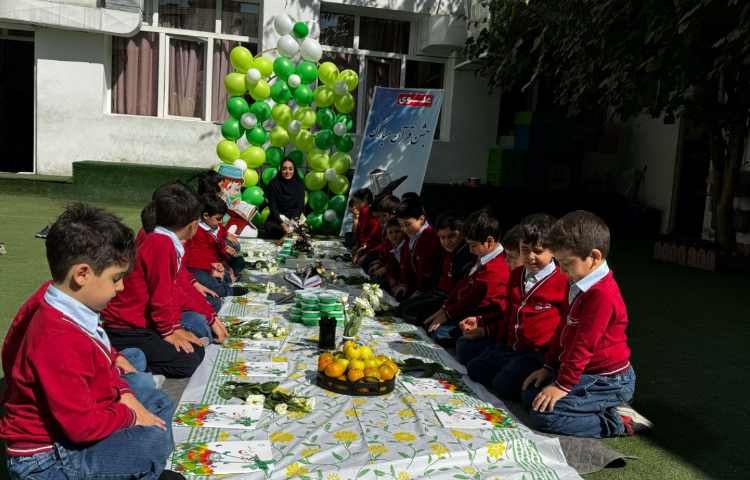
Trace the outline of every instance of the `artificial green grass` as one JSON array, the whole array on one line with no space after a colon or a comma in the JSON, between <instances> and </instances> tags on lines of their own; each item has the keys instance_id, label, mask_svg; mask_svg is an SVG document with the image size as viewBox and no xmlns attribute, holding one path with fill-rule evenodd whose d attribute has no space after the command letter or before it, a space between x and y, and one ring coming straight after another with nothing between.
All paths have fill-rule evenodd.
<instances>
[{"instance_id":1,"label":"artificial green grass","mask_svg":"<svg viewBox=\"0 0 750 480\"><path fill-rule=\"evenodd\" d=\"M586 477L595 480L634 479L745 479L750 468L750 460L744 451L746 432L750 432L750 415L745 405L748 389L745 383L749 364L746 341L750 338L750 305L743 296L750 291L750 278L739 274L707 273L676 266L649 263L650 247L645 244L619 243L615 237L610 262L619 282L630 312L629 337L638 378L635 406L657 425L654 431L637 437L604 440L609 446L639 459L628 461L626 467L601 471ZM0 194L0 242L6 242L8 255L0 256L0 332L4 333L18 306L49 276L44 256L44 240L34 239L34 234L58 215L67 201L22 194ZM100 205L123 217L133 229L139 226L139 206Z\"/></svg>"}]
</instances>

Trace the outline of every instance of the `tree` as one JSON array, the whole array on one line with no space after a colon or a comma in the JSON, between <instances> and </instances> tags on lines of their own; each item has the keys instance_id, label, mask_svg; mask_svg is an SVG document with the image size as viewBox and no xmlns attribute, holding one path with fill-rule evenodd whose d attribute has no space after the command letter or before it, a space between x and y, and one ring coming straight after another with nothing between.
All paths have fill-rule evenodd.
<instances>
[{"instance_id":1,"label":"tree","mask_svg":"<svg viewBox=\"0 0 750 480\"><path fill-rule=\"evenodd\" d=\"M735 187L747 137L750 100L750 2L735 0L484 0L491 16L484 28L466 42L465 56L478 64L478 74L487 78L491 87L507 91L517 88L527 89L542 77L554 86L553 96L557 104L572 114L594 109L610 109L624 121L645 112L657 117L671 118L683 115L705 122L711 138L712 190L716 211L718 243L724 248L732 248L734 241L732 210Z\"/></svg>"}]
</instances>

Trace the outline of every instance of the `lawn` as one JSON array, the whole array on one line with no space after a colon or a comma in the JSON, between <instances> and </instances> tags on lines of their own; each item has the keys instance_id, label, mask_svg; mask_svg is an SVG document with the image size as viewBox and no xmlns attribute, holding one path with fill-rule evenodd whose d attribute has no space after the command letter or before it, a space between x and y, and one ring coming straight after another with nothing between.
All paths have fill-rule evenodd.
<instances>
[{"instance_id":1,"label":"lawn","mask_svg":"<svg viewBox=\"0 0 750 480\"><path fill-rule=\"evenodd\" d=\"M606 440L607 444L623 453L637 457L622 468L605 470L586 477L595 480L624 479L747 479L750 460L744 452L744 433L750 431L750 415L746 406L748 369L747 342L750 337L750 304L742 299L750 290L750 277L737 274L715 274L649 262L649 247L645 244L618 244L615 238L610 263L618 279L630 313L629 337L638 378L635 406L657 425L654 431L638 437ZM0 331L3 335L17 308L48 276L44 255L44 241L34 238L34 234L58 215L67 202L28 195L0 195L0 241L6 244L8 254L0 257ZM118 214L135 229L139 224L139 206L100 205Z\"/></svg>"}]
</instances>

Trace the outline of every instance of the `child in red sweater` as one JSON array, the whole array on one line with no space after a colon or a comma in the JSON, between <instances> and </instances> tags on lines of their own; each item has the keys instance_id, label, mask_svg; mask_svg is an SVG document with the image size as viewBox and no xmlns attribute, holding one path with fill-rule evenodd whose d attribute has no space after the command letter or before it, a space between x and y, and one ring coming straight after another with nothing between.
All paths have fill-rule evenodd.
<instances>
[{"instance_id":1,"label":"child in red sweater","mask_svg":"<svg viewBox=\"0 0 750 480\"><path fill-rule=\"evenodd\" d=\"M471 251L477 259L466 277L457 285L440 310L425 321L425 328L432 334L448 326L459 327L463 334L458 333L454 334L458 339L456 347L459 361L465 364L487 346L485 332L490 320L496 321L493 316L497 312L505 312L507 301L507 288L509 271L505 258L504 248L498 240L500 233L499 221L487 209L473 213L466 221L464 235Z\"/></svg>"},{"instance_id":2,"label":"child in red sweater","mask_svg":"<svg viewBox=\"0 0 750 480\"><path fill-rule=\"evenodd\" d=\"M377 250L378 258L370 269L369 273L373 280L383 286L386 291L391 292L398 284L400 276L400 254L401 248L404 242L404 235L397 218L392 218L386 223L385 239L379 246Z\"/></svg>"},{"instance_id":3,"label":"child in red sweater","mask_svg":"<svg viewBox=\"0 0 750 480\"><path fill-rule=\"evenodd\" d=\"M562 317L562 311L567 294L567 278L560 270L554 261L548 238L555 219L547 214L536 214L525 218L521 224L520 257L525 263L511 272L508 288L508 308L505 320L490 324L487 337L495 342L467 364L467 372L470 378L491 388L499 397L515 399L520 396L522 384L528 375L543 365L543 357Z\"/></svg>"},{"instance_id":4,"label":"child in red sweater","mask_svg":"<svg viewBox=\"0 0 750 480\"><path fill-rule=\"evenodd\" d=\"M399 285L395 288L393 293L395 298L400 301L432 291L435 287L435 279L434 274L440 251L440 245L436 233L427 221L426 216L421 200L417 198L411 198L401 202L397 214L398 220L407 239L401 248Z\"/></svg>"},{"instance_id":5,"label":"child in red sweater","mask_svg":"<svg viewBox=\"0 0 750 480\"><path fill-rule=\"evenodd\" d=\"M380 261L384 254L389 252L395 247L387 240L387 226L391 220L396 220L396 212L400 204L398 198L392 195L386 195L374 201L374 205L371 207L370 212L378 221L381 228L381 242L373 248L359 261L359 265L371 275L371 270L381 268Z\"/></svg>"},{"instance_id":6,"label":"child in red sweater","mask_svg":"<svg viewBox=\"0 0 750 480\"><path fill-rule=\"evenodd\" d=\"M607 264L606 257L609 249L610 233L605 223L595 215L584 211L576 211L562 217L554 226L550 234L550 246L571 283L566 302L565 315L545 356L545 365L528 376L523 385L525 403L531 410L530 425L539 430L557 434L587 437L605 437L631 435L640 428L646 427L650 423L625 404L632 399L635 387L635 373L631 365L626 332L628 321L626 307L618 286Z\"/></svg>"},{"instance_id":7,"label":"child in red sweater","mask_svg":"<svg viewBox=\"0 0 750 480\"><path fill-rule=\"evenodd\" d=\"M506 261L508 264L510 271L512 271L524 265L524 260L520 254L520 243L522 234L521 225L519 224L513 227L506 232L502 239L502 244L505 250L506 256Z\"/></svg>"},{"instance_id":8,"label":"child in red sweater","mask_svg":"<svg viewBox=\"0 0 750 480\"><path fill-rule=\"evenodd\" d=\"M14 332L5 343L3 354L8 390L4 404L5 412L0 421L0 436L6 443L8 468L11 478L66 478L72 472L88 478L159 478L173 447L171 431L172 402L159 390L152 389L138 400L121 376L121 367L131 367L113 348L107 335L99 324L99 312L123 287L123 279L133 261L134 251L133 233L114 216L97 209L78 204L68 208L50 228L46 241L47 257L53 281L43 286L18 314L33 313L29 321L14 322Z\"/></svg>"},{"instance_id":9,"label":"child in red sweater","mask_svg":"<svg viewBox=\"0 0 750 480\"><path fill-rule=\"evenodd\" d=\"M125 288L109 304L102 314L107 332L117 348L138 348L145 354L149 370L154 373L177 378L190 377L203 359L205 341L197 337L205 337L208 342L213 335L221 343L226 335L226 328L215 316L210 306L203 308L206 304L192 301L196 290L191 286L189 272L185 271L183 242L189 240L195 233L201 205L195 193L184 184L174 183L162 187L155 193L153 203L157 225L151 233L143 233L132 272L125 278ZM199 311L188 309L192 303Z\"/></svg>"},{"instance_id":10,"label":"child in red sweater","mask_svg":"<svg viewBox=\"0 0 750 480\"><path fill-rule=\"evenodd\" d=\"M366 259L369 253L373 251L382 241L382 233L380 223L376 217L370 210L370 206L373 200L372 193L367 187L353 192L349 207L356 212L357 223L354 231L355 237L355 246L353 250L353 262L361 266Z\"/></svg>"}]
</instances>

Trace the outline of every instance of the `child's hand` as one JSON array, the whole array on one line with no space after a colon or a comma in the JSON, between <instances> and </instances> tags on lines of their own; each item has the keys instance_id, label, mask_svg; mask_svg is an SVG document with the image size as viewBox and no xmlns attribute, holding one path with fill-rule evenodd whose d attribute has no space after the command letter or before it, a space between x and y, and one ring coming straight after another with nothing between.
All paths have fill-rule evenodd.
<instances>
[{"instance_id":1,"label":"child's hand","mask_svg":"<svg viewBox=\"0 0 750 480\"><path fill-rule=\"evenodd\" d=\"M471 317L468 317L463 320L459 322L459 326L462 332L466 332L478 328L478 319L475 315Z\"/></svg>"},{"instance_id":2,"label":"child's hand","mask_svg":"<svg viewBox=\"0 0 750 480\"><path fill-rule=\"evenodd\" d=\"M539 392L532 402L532 409L541 413L548 412L552 412L556 403L569 393L553 384L546 386L541 392Z\"/></svg>"},{"instance_id":3,"label":"child's hand","mask_svg":"<svg viewBox=\"0 0 750 480\"><path fill-rule=\"evenodd\" d=\"M539 388L543 384L547 382L551 377L552 373L549 369L545 368L541 368L536 370L529 375L524 382L522 386L522 390L526 390L533 384L534 387Z\"/></svg>"},{"instance_id":4,"label":"child's hand","mask_svg":"<svg viewBox=\"0 0 750 480\"><path fill-rule=\"evenodd\" d=\"M228 332L226 327L223 322L222 322L217 318L214 322L211 327L214 335L214 337L217 343L223 343L227 336Z\"/></svg>"},{"instance_id":5,"label":"child's hand","mask_svg":"<svg viewBox=\"0 0 750 480\"><path fill-rule=\"evenodd\" d=\"M201 295L206 296L219 297L219 295L215 292L207 287L206 287L198 282L195 282L193 285L195 288Z\"/></svg>"},{"instance_id":6,"label":"child's hand","mask_svg":"<svg viewBox=\"0 0 750 480\"><path fill-rule=\"evenodd\" d=\"M236 250L232 247L230 246L226 246L225 251L227 254L233 257L239 256Z\"/></svg>"},{"instance_id":7,"label":"child's hand","mask_svg":"<svg viewBox=\"0 0 750 480\"><path fill-rule=\"evenodd\" d=\"M224 268L223 264L216 262L211 264L212 270L211 274L213 278L222 279L223 279L224 275Z\"/></svg>"},{"instance_id":8,"label":"child's hand","mask_svg":"<svg viewBox=\"0 0 750 480\"><path fill-rule=\"evenodd\" d=\"M394 288L393 295L396 299L402 299L404 295L405 295L407 291L407 287L403 284L399 284Z\"/></svg>"},{"instance_id":9,"label":"child's hand","mask_svg":"<svg viewBox=\"0 0 750 480\"><path fill-rule=\"evenodd\" d=\"M128 359L121 354L116 357L115 362L115 366L119 368L124 374L133 373L137 371L133 365L127 360Z\"/></svg>"},{"instance_id":10,"label":"child's hand","mask_svg":"<svg viewBox=\"0 0 750 480\"><path fill-rule=\"evenodd\" d=\"M135 413L136 419L135 426L155 426L164 430L166 430L166 426L163 420L146 409L136 398L136 397L129 393L126 393L121 396L120 402L126 405Z\"/></svg>"},{"instance_id":11,"label":"child's hand","mask_svg":"<svg viewBox=\"0 0 750 480\"><path fill-rule=\"evenodd\" d=\"M379 268L371 269L370 275L373 276L377 277L381 277L385 275L387 271L385 267L377 267Z\"/></svg>"},{"instance_id":12,"label":"child's hand","mask_svg":"<svg viewBox=\"0 0 750 480\"><path fill-rule=\"evenodd\" d=\"M233 270L233 269L230 268L229 270L229 274L231 282L233 282L233 283L237 281L237 276Z\"/></svg>"},{"instance_id":13,"label":"child's hand","mask_svg":"<svg viewBox=\"0 0 750 480\"><path fill-rule=\"evenodd\" d=\"M425 323L428 333L432 333L438 330L439 327L449 320L448 316L446 312L441 308L425 321ZM427 323L429 320L429 324Z\"/></svg>"},{"instance_id":14,"label":"child's hand","mask_svg":"<svg viewBox=\"0 0 750 480\"><path fill-rule=\"evenodd\" d=\"M484 328L479 327L464 332L463 337L469 340L478 340L484 338L486 333Z\"/></svg>"},{"instance_id":15,"label":"child's hand","mask_svg":"<svg viewBox=\"0 0 750 480\"><path fill-rule=\"evenodd\" d=\"M234 234L229 232L227 233L227 237L231 242L235 243L239 243L238 237Z\"/></svg>"},{"instance_id":16,"label":"child's hand","mask_svg":"<svg viewBox=\"0 0 750 480\"><path fill-rule=\"evenodd\" d=\"M193 353L194 349L193 344L200 346L204 344L193 334L183 329L177 329L171 334L163 338L167 342L172 344L178 352L181 351L188 353Z\"/></svg>"}]
</instances>

